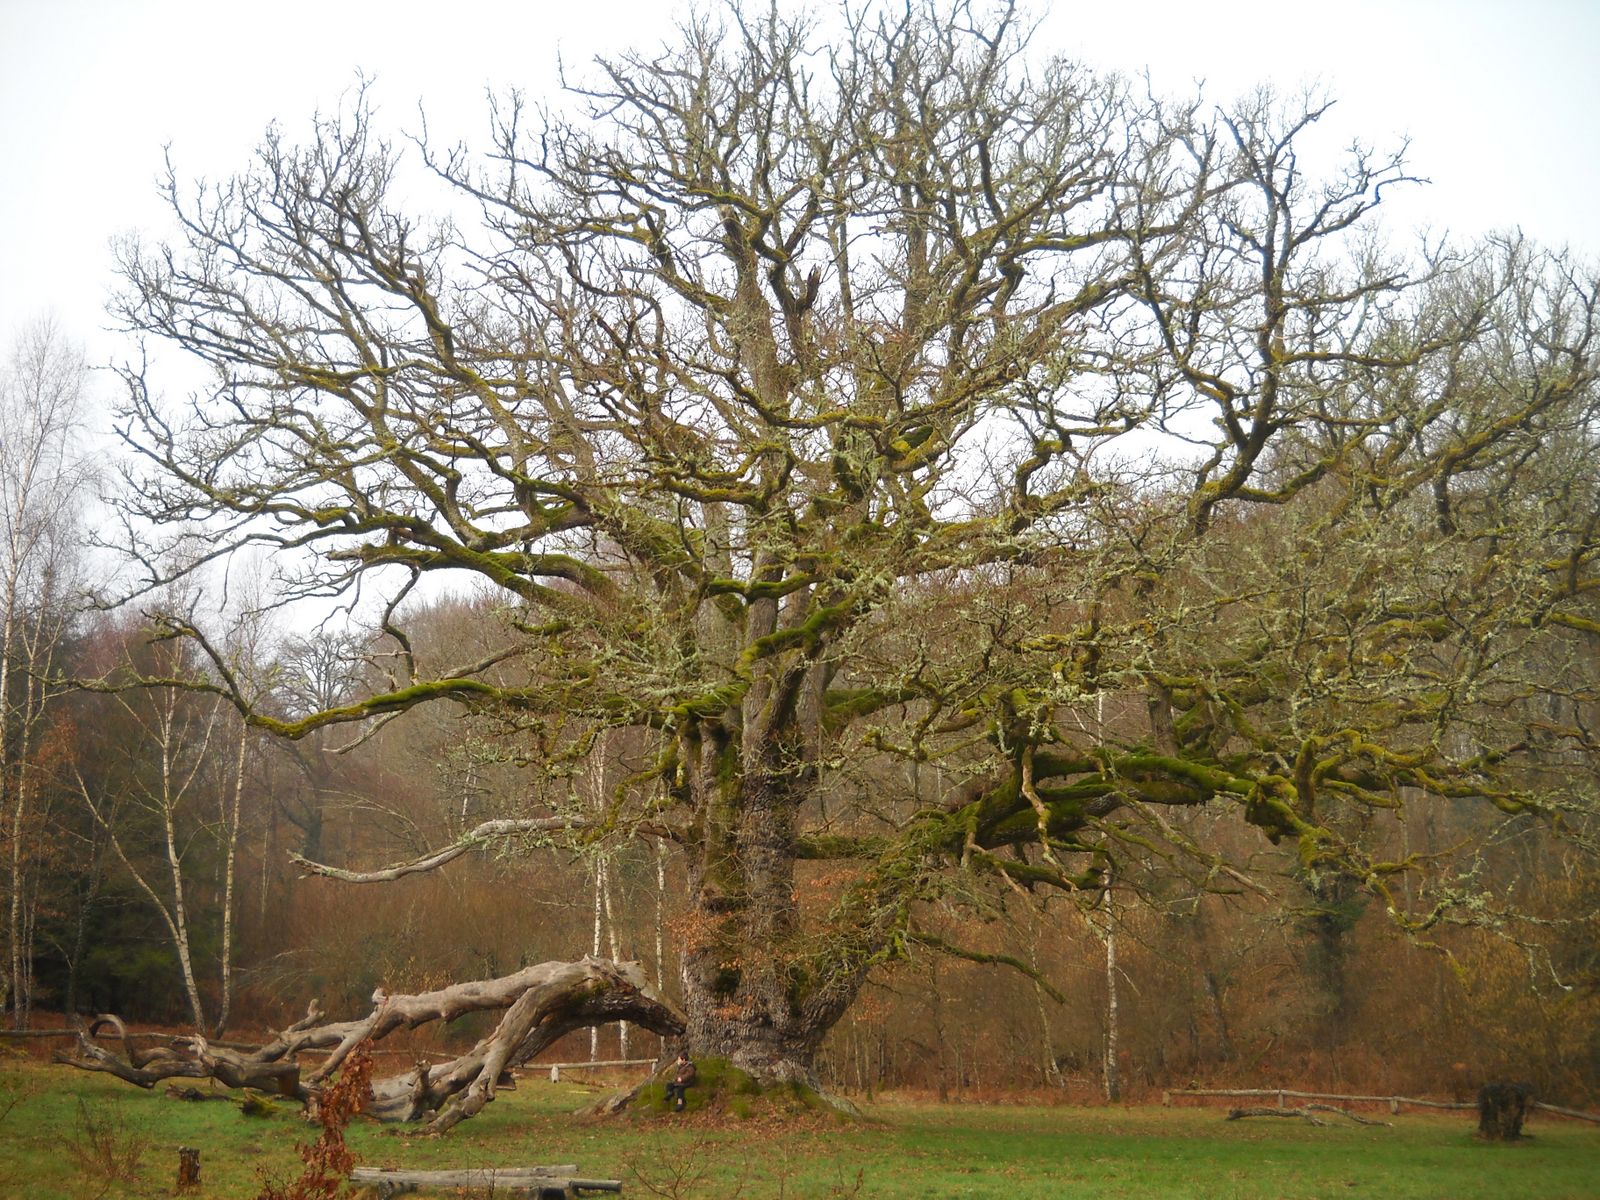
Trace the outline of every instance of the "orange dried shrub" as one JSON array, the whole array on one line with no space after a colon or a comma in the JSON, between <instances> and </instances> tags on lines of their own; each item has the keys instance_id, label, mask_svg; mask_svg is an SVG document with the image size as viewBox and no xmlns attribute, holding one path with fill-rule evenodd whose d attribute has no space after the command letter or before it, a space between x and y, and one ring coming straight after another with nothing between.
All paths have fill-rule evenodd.
<instances>
[{"instance_id":1,"label":"orange dried shrub","mask_svg":"<svg viewBox=\"0 0 1600 1200\"><path fill-rule=\"evenodd\" d=\"M299 1144L298 1149L305 1166L300 1177L286 1183L268 1180L255 1200L334 1200L346 1191L346 1182L355 1163L344 1137L344 1130L372 1097L370 1085L373 1063L369 1043L363 1042L354 1049L346 1060L335 1083L323 1091L316 1106L316 1116L322 1131L314 1142Z\"/></svg>"}]
</instances>

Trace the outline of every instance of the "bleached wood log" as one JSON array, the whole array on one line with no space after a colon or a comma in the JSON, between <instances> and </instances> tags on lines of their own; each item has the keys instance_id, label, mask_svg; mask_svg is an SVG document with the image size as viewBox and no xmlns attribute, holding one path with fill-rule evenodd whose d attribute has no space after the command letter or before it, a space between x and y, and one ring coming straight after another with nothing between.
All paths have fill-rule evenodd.
<instances>
[{"instance_id":1,"label":"bleached wood log","mask_svg":"<svg viewBox=\"0 0 1600 1200\"><path fill-rule=\"evenodd\" d=\"M469 981L414 995L374 993L372 1011L360 1020L320 1023L321 1013L314 1003L304 1018L249 1054L226 1050L198 1036L173 1039L165 1048L138 1049L118 1017L100 1016L71 1051L58 1052L56 1060L84 1070L103 1071L145 1088L170 1077L214 1079L232 1088L252 1088L293 1097L309 1104L357 1045L376 1042L391 1033L476 1012L501 1011L498 1025L467 1053L433 1066L421 1061L404 1073L374 1081L365 1113L384 1121L427 1121L430 1132L441 1132L482 1110L509 1071L574 1029L624 1020L666 1037L682 1033L683 1018L651 992L641 965L587 958L574 962L546 962L497 979ZM327 1058L303 1076L296 1055L328 1050ZM121 1037L121 1056L92 1040L104 1028Z\"/></svg>"},{"instance_id":2,"label":"bleached wood log","mask_svg":"<svg viewBox=\"0 0 1600 1200\"><path fill-rule=\"evenodd\" d=\"M416 1190L440 1191L460 1188L486 1189L494 1194L507 1193L575 1195L584 1192L622 1192L621 1180L579 1178L576 1164L523 1168L470 1168L447 1170L424 1170L357 1167L351 1172L350 1181L354 1186L374 1188L380 1197L390 1197Z\"/></svg>"}]
</instances>

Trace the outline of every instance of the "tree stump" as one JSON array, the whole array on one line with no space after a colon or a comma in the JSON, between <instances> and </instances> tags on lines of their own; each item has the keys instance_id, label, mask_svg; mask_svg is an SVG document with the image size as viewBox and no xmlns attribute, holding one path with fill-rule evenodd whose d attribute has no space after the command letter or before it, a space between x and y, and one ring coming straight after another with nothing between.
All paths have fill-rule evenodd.
<instances>
[{"instance_id":1,"label":"tree stump","mask_svg":"<svg viewBox=\"0 0 1600 1200\"><path fill-rule=\"evenodd\" d=\"M176 1184L176 1190L180 1192L196 1189L200 1184L200 1149L183 1147L178 1150L179 1157Z\"/></svg>"},{"instance_id":2,"label":"tree stump","mask_svg":"<svg viewBox=\"0 0 1600 1200\"><path fill-rule=\"evenodd\" d=\"M1522 1136L1522 1125L1534 1105L1532 1085L1525 1083L1491 1082L1481 1088L1478 1098L1480 1118L1478 1136L1484 1140L1508 1142L1519 1140Z\"/></svg>"}]
</instances>

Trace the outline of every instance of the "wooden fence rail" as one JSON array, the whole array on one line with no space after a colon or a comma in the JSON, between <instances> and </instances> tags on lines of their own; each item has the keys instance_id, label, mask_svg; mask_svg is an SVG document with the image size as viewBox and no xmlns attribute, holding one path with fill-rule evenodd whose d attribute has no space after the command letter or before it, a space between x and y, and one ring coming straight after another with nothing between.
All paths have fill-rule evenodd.
<instances>
[{"instance_id":1,"label":"wooden fence rail","mask_svg":"<svg viewBox=\"0 0 1600 1200\"><path fill-rule=\"evenodd\" d=\"M1536 1101L1533 1107L1556 1113L1563 1116L1595 1123L1600 1123L1600 1114L1589 1113Z\"/></svg>"},{"instance_id":2,"label":"wooden fence rail","mask_svg":"<svg viewBox=\"0 0 1600 1200\"><path fill-rule=\"evenodd\" d=\"M625 1059L530 1064L539 1068L549 1067L549 1078L551 1082L559 1083L561 1070L577 1070L587 1068L606 1067L652 1066L658 1061L653 1059Z\"/></svg>"},{"instance_id":3,"label":"wooden fence rail","mask_svg":"<svg viewBox=\"0 0 1600 1200\"><path fill-rule=\"evenodd\" d=\"M0 1030L0 1038L19 1039L39 1038L76 1039L84 1030L73 1028L60 1029ZM209 1046L246 1052L254 1051L260 1048L258 1043L248 1043L210 1039L206 1040ZM170 1041L176 1035L160 1032L132 1032L126 1035L129 1039L145 1041Z\"/></svg>"},{"instance_id":4,"label":"wooden fence rail","mask_svg":"<svg viewBox=\"0 0 1600 1200\"><path fill-rule=\"evenodd\" d=\"M1219 1097L1276 1098L1279 1109L1286 1107L1286 1099L1384 1104L1388 1105L1391 1114L1397 1114L1405 1107L1476 1111L1478 1106L1476 1102L1445 1101L1399 1096L1351 1095L1316 1093L1287 1089L1176 1089L1163 1092L1163 1105L1170 1106L1172 1097ZM1600 1124L1600 1115L1536 1101L1533 1107L1568 1117Z\"/></svg>"}]
</instances>

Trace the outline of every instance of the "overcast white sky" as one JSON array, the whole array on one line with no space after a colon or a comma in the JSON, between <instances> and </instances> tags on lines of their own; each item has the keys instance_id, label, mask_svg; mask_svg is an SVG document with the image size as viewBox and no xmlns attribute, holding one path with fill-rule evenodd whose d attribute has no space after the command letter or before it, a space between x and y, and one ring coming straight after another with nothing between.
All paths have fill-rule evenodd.
<instances>
[{"instance_id":1,"label":"overcast white sky","mask_svg":"<svg viewBox=\"0 0 1600 1200\"><path fill-rule=\"evenodd\" d=\"M369 0L0 0L0 340L31 315L51 310L99 363L118 355L119 341L105 330L104 301L111 285L109 241L122 230L163 231L165 217L152 186L168 143L183 176L223 175L241 166L270 120L301 131L315 109L332 107L360 70L376 77L380 110L398 129L414 129L419 98L437 128L473 138L483 127L485 87L518 87L533 96L553 89L558 52L574 65L602 50L659 42L682 5L600 0L583 3ZM1342 131L1382 145L1409 134L1415 170L1435 182L1396 210L1398 218L1468 234L1511 226L1600 258L1600 132L1600 0L1275 0L1145 0L1120 4L1060 0L1031 6L1044 19L1039 42L1099 66L1150 73L1160 91L1185 92L1204 79L1208 97L1222 102L1264 80L1289 89L1317 80L1342 99L1335 117Z\"/></svg>"}]
</instances>

